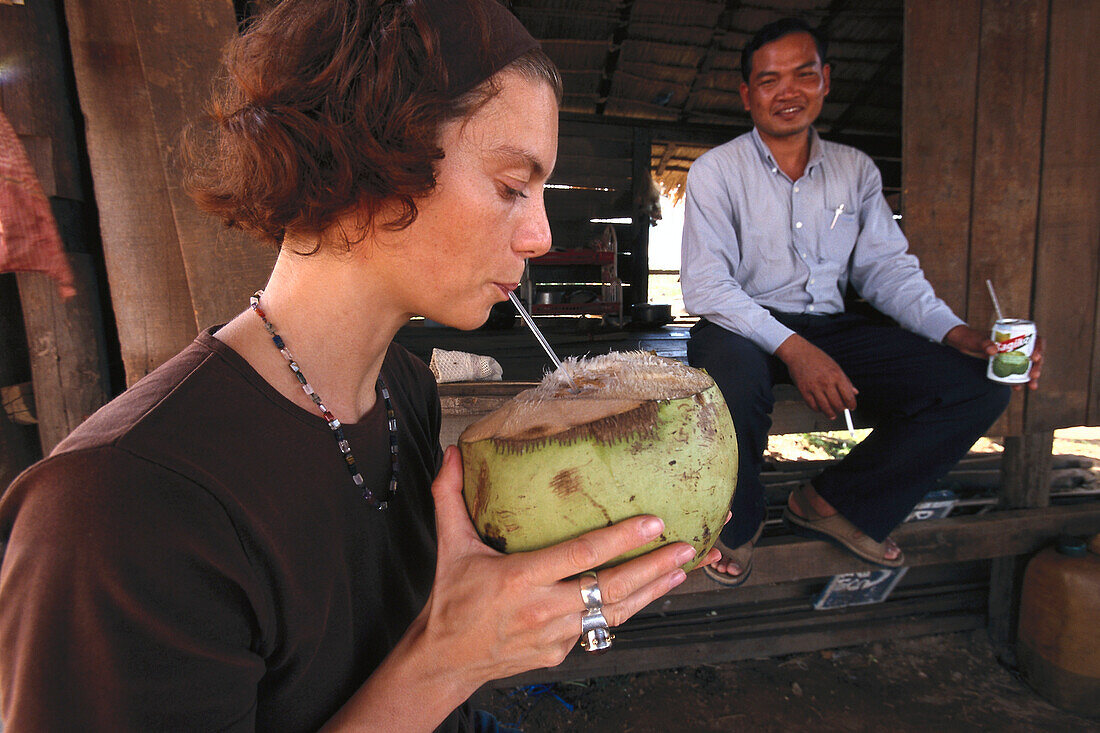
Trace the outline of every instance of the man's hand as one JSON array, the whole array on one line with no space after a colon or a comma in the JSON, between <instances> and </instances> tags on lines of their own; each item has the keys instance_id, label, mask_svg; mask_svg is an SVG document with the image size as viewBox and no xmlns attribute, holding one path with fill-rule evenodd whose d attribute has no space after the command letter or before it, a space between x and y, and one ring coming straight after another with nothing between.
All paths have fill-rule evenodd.
<instances>
[{"instance_id":1,"label":"man's hand","mask_svg":"<svg viewBox=\"0 0 1100 733\"><path fill-rule=\"evenodd\" d=\"M943 343L956 349L965 354L979 358L987 359L997 353L996 345L984 332L980 332L965 325L959 325L951 329L944 337ZM1041 338L1037 337L1031 358L1032 364L1030 374L1029 387L1033 390L1037 389L1041 371L1043 356L1043 343ZM1023 384L1015 384L1012 389L1019 391L1023 389Z\"/></svg>"},{"instance_id":2,"label":"man's hand","mask_svg":"<svg viewBox=\"0 0 1100 733\"><path fill-rule=\"evenodd\" d=\"M792 379L807 405L833 419L846 408L853 411L856 407L856 389L836 362L824 352L799 335L793 334L784 341L774 353L785 363Z\"/></svg>"}]
</instances>

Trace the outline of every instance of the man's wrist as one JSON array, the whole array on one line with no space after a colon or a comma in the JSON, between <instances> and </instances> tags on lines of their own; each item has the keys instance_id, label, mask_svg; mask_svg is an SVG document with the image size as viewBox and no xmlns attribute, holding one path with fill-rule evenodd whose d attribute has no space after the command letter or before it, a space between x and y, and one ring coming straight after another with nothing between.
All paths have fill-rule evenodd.
<instances>
[{"instance_id":1,"label":"man's wrist","mask_svg":"<svg viewBox=\"0 0 1100 733\"><path fill-rule=\"evenodd\" d=\"M949 329L942 337L941 342L946 345L953 345L955 339L957 338L958 330L966 327L961 324Z\"/></svg>"},{"instance_id":2,"label":"man's wrist","mask_svg":"<svg viewBox=\"0 0 1100 733\"><path fill-rule=\"evenodd\" d=\"M794 331L784 325L768 313L767 318L747 337L769 353L775 354L779 348L790 336L794 335Z\"/></svg>"},{"instance_id":3,"label":"man's wrist","mask_svg":"<svg viewBox=\"0 0 1100 733\"><path fill-rule=\"evenodd\" d=\"M925 319L915 331L935 341L946 343L947 334L960 326L967 327L966 322L959 318L949 310L945 309Z\"/></svg>"},{"instance_id":4,"label":"man's wrist","mask_svg":"<svg viewBox=\"0 0 1100 733\"><path fill-rule=\"evenodd\" d=\"M782 342L775 350L774 355L789 366L793 360L797 360L805 345L810 345L807 341L796 333L792 333L789 337Z\"/></svg>"},{"instance_id":5,"label":"man's wrist","mask_svg":"<svg viewBox=\"0 0 1100 733\"><path fill-rule=\"evenodd\" d=\"M951 328L944 336L941 342L946 345L951 346L969 345L972 338L982 339L982 335L978 332L965 324L960 324Z\"/></svg>"}]
</instances>

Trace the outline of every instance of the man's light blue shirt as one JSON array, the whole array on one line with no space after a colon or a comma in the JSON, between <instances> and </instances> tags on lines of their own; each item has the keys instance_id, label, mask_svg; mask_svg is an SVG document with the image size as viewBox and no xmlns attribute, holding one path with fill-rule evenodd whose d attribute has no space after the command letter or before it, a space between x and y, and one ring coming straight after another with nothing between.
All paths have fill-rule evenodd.
<instances>
[{"instance_id":1,"label":"man's light blue shirt","mask_svg":"<svg viewBox=\"0 0 1100 733\"><path fill-rule=\"evenodd\" d=\"M880 172L866 154L847 146L821 140L812 127L810 157L803 176L794 182L782 171L755 129L699 156L688 173L681 265L681 284L688 311L749 339L771 354L793 333L772 316L768 308L784 313L829 314L844 312L843 297L849 283L875 308L896 320L903 327L937 342L962 321L933 292L883 196Z\"/></svg>"}]
</instances>

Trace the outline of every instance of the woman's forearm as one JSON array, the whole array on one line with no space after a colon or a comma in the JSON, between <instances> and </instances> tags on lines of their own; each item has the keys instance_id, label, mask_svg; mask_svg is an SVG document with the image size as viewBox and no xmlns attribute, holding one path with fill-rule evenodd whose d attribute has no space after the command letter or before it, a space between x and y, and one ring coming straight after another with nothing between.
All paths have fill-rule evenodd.
<instances>
[{"instance_id":1,"label":"woman's forearm","mask_svg":"<svg viewBox=\"0 0 1100 733\"><path fill-rule=\"evenodd\" d=\"M384 731L396 733L434 730L455 709L471 696L481 684L477 681L467 680L461 669L461 660L450 659L446 652L428 642L426 632L426 614L421 614L378 668L321 730L325 733L332 731Z\"/></svg>"}]
</instances>

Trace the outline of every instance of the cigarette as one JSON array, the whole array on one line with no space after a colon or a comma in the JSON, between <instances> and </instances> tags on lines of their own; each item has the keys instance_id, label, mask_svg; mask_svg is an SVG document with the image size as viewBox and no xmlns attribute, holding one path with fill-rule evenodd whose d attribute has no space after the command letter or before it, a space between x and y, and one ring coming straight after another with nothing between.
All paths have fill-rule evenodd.
<instances>
[{"instance_id":1,"label":"cigarette","mask_svg":"<svg viewBox=\"0 0 1100 733\"><path fill-rule=\"evenodd\" d=\"M852 419L851 414L849 409L845 408L844 413L845 420L850 437L854 438L855 440L856 436Z\"/></svg>"}]
</instances>

